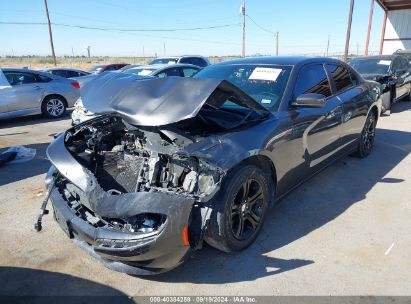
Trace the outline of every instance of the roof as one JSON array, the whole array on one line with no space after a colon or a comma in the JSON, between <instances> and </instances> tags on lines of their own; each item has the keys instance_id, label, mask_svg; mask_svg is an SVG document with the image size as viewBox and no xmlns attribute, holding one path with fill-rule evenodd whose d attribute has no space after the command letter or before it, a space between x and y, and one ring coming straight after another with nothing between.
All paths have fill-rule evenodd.
<instances>
[{"instance_id":1,"label":"roof","mask_svg":"<svg viewBox=\"0 0 411 304\"><path fill-rule=\"evenodd\" d=\"M73 71L80 72L89 73L84 71L83 70L71 68L59 67L54 67L56 68L51 68L41 69L41 71L46 71L61 70Z\"/></svg>"},{"instance_id":2,"label":"roof","mask_svg":"<svg viewBox=\"0 0 411 304\"><path fill-rule=\"evenodd\" d=\"M35 73L44 74L43 72L35 70L23 68L1 68L2 71L7 71L22 72L26 72Z\"/></svg>"},{"instance_id":3,"label":"roof","mask_svg":"<svg viewBox=\"0 0 411 304\"><path fill-rule=\"evenodd\" d=\"M395 10L407 9L411 9L411 0L376 0L377 2L383 9L388 11Z\"/></svg>"},{"instance_id":4,"label":"roof","mask_svg":"<svg viewBox=\"0 0 411 304\"><path fill-rule=\"evenodd\" d=\"M311 63L320 62L322 63L327 62L332 63L341 62L340 60L332 58L324 57L316 57L294 56L268 56L264 57L250 57L231 60L221 62L216 64L217 65L243 64L261 64L284 65L298 65L306 63Z\"/></svg>"}]
</instances>

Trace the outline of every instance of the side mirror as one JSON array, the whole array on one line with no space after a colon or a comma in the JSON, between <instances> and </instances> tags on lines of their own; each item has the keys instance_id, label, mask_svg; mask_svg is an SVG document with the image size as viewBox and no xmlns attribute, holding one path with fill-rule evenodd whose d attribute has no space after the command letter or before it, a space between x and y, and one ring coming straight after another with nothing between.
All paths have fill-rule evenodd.
<instances>
[{"instance_id":1,"label":"side mirror","mask_svg":"<svg viewBox=\"0 0 411 304\"><path fill-rule=\"evenodd\" d=\"M303 94L297 97L296 99L291 105L295 107L306 107L319 108L324 106L326 101L326 97L321 94L310 93L306 94Z\"/></svg>"}]
</instances>

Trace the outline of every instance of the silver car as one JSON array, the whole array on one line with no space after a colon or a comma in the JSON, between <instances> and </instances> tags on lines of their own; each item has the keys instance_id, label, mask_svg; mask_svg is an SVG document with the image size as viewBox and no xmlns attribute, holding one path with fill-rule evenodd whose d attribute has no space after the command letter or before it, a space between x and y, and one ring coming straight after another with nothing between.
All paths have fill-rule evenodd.
<instances>
[{"instance_id":1,"label":"silver car","mask_svg":"<svg viewBox=\"0 0 411 304\"><path fill-rule=\"evenodd\" d=\"M47 73L26 69L5 68L0 70L0 119L26 115L41 114L51 118L55 118L63 116L67 108L73 107L74 103L80 96L80 84L76 81Z\"/></svg>"}]
</instances>

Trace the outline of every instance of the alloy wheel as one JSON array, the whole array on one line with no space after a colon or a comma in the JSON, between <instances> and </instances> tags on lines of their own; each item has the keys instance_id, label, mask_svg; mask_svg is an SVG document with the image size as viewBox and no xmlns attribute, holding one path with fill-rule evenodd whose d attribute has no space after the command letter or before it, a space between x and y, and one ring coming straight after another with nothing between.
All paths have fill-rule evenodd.
<instances>
[{"instance_id":1,"label":"alloy wheel","mask_svg":"<svg viewBox=\"0 0 411 304\"><path fill-rule=\"evenodd\" d=\"M63 114L64 110L64 106L63 101L57 98L53 98L47 101L46 108L48 114L54 117L57 117Z\"/></svg>"},{"instance_id":2,"label":"alloy wheel","mask_svg":"<svg viewBox=\"0 0 411 304\"><path fill-rule=\"evenodd\" d=\"M369 154L372 148L374 143L375 133L376 120L375 120L374 116L371 115L367 120L364 130L362 141L363 147L365 154Z\"/></svg>"},{"instance_id":3,"label":"alloy wheel","mask_svg":"<svg viewBox=\"0 0 411 304\"><path fill-rule=\"evenodd\" d=\"M252 179L247 179L241 186L231 203L231 219L230 223L233 236L239 240L246 240L252 237L256 232L261 222L264 208L263 205L264 204L263 189L259 181Z\"/></svg>"}]
</instances>

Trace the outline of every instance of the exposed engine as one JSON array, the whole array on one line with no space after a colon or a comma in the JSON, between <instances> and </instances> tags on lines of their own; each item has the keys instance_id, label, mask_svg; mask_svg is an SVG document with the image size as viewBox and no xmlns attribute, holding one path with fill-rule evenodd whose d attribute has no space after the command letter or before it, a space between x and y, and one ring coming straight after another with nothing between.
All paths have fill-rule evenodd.
<instances>
[{"instance_id":1,"label":"exposed engine","mask_svg":"<svg viewBox=\"0 0 411 304\"><path fill-rule=\"evenodd\" d=\"M221 174L217 168L195 157L190 156L183 152L184 146L195 141L194 137L188 137L169 130L163 131L154 127L137 127L124 122L120 116L111 115L100 118L79 126L66 134L65 143L67 148L78 161L95 175L101 187L106 191L112 194L118 194L131 192L156 191L169 191L189 194L200 197L212 193L221 179Z\"/></svg>"}]
</instances>

